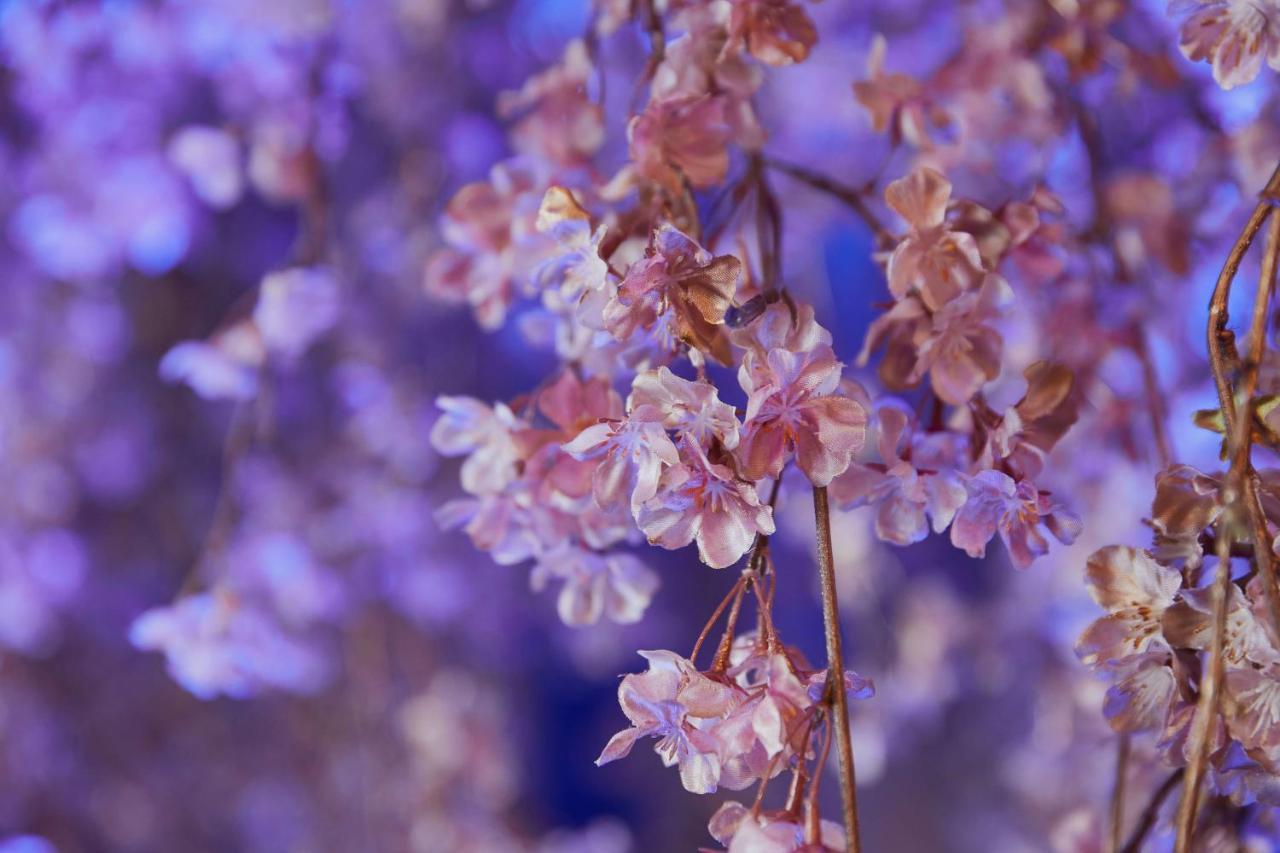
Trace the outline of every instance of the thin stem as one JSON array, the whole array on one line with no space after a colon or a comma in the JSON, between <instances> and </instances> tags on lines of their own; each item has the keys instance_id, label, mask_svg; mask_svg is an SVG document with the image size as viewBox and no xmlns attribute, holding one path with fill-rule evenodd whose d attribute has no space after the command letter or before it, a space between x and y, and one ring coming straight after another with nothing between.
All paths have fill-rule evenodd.
<instances>
[{"instance_id":1,"label":"thin stem","mask_svg":"<svg viewBox=\"0 0 1280 853\"><path fill-rule=\"evenodd\" d=\"M1130 752L1130 738L1128 734L1121 734L1118 739L1115 778L1111 803L1111 821L1110 850L1114 853L1119 851L1122 838L1126 781Z\"/></svg>"},{"instance_id":2,"label":"thin stem","mask_svg":"<svg viewBox=\"0 0 1280 853\"><path fill-rule=\"evenodd\" d=\"M1254 556L1262 580L1274 627L1280 633L1280 592L1276 587L1276 576L1266 521L1251 465L1253 401L1257 391L1259 369L1264 355L1268 309L1275 282L1277 265L1280 260L1280 216L1273 216L1269 222L1266 245L1250 328L1249 349L1236 401L1244 409L1236 415L1236 431L1233 437L1231 469L1244 496L1250 519L1251 536L1254 542Z\"/></svg>"},{"instance_id":3,"label":"thin stem","mask_svg":"<svg viewBox=\"0 0 1280 853\"><path fill-rule=\"evenodd\" d=\"M1172 463L1174 456L1171 443L1165 426L1166 414L1163 396L1160 391L1158 378L1151 353L1149 335L1140 327L1135 330L1137 341L1134 348L1142 369L1144 390L1156 451L1157 460L1161 470L1167 469Z\"/></svg>"},{"instance_id":4,"label":"thin stem","mask_svg":"<svg viewBox=\"0 0 1280 853\"><path fill-rule=\"evenodd\" d=\"M840 761L840 774L843 817L847 833L847 853L857 853L861 850L856 793L856 776L849 721L847 692L844 688L844 667L839 620L827 487L814 487L813 491L825 638L827 657L827 688L833 714L829 724L834 726Z\"/></svg>"},{"instance_id":5,"label":"thin stem","mask_svg":"<svg viewBox=\"0 0 1280 853\"><path fill-rule=\"evenodd\" d=\"M820 790L820 783L831 748L833 723L829 717L826 722L822 745L815 764L805 807L805 838L806 844L817 846L821 844L821 830L818 795Z\"/></svg>"},{"instance_id":6,"label":"thin stem","mask_svg":"<svg viewBox=\"0 0 1280 853\"><path fill-rule=\"evenodd\" d=\"M1143 812L1136 827L1119 853L1138 853L1145 839L1157 821L1160 809L1167 797L1183 778L1185 774L1185 768L1179 768L1170 774L1154 792Z\"/></svg>"},{"instance_id":7,"label":"thin stem","mask_svg":"<svg viewBox=\"0 0 1280 853\"><path fill-rule=\"evenodd\" d=\"M746 575L740 577L714 611L699 635L689 658L690 662L695 662L700 650L720 616L736 596L741 597L742 590Z\"/></svg>"},{"instance_id":8,"label":"thin stem","mask_svg":"<svg viewBox=\"0 0 1280 853\"><path fill-rule=\"evenodd\" d=\"M1186 780L1180 799L1176 822L1175 853L1190 853L1196 822L1201 782L1205 773L1218 707L1220 688L1223 672L1223 653L1226 623L1226 603L1231 582L1230 529L1236 520L1230 518L1233 500L1229 486L1224 497L1227 504L1219 530L1216 576L1212 589L1212 636L1208 665L1199 686L1199 696L1189 738L1190 755L1187 766Z\"/></svg>"},{"instance_id":9,"label":"thin stem","mask_svg":"<svg viewBox=\"0 0 1280 853\"><path fill-rule=\"evenodd\" d=\"M788 163L771 158L765 158L765 164L814 189L836 198L852 210L871 230L879 243L884 247L893 244L892 234L867 203L862 192L855 188L847 186L805 167Z\"/></svg>"},{"instance_id":10,"label":"thin stem","mask_svg":"<svg viewBox=\"0 0 1280 853\"><path fill-rule=\"evenodd\" d=\"M736 627L747 585L753 585L753 578L745 576L742 580L743 587L733 599L722 638L717 650L711 669L712 672L721 672L727 667L732 647Z\"/></svg>"}]
</instances>

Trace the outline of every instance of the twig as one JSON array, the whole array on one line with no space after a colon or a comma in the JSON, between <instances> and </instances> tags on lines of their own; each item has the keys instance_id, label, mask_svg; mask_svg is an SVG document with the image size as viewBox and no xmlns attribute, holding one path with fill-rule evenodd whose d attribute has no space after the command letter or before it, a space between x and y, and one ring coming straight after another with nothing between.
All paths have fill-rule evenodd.
<instances>
[{"instance_id":1,"label":"twig","mask_svg":"<svg viewBox=\"0 0 1280 853\"><path fill-rule=\"evenodd\" d=\"M1251 467L1253 397L1257 386L1257 367L1264 353L1266 314L1280 249L1280 223L1272 222L1253 314L1252 335L1241 384L1243 413L1236 410L1237 396L1231 380L1239 364L1234 335L1228 328L1228 306L1231 288L1244 256L1280 199L1280 165L1262 192L1262 197L1233 246L1219 276L1210 302L1207 341L1211 368L1224 421L1231 462L1222 495L1224 509L1217 531L1217 566L1212 595L1212 635L1208 665L1199 687L1200 694L1189 740L1191 753L1177 815L1175 853L1189 853L1193 839L1202 779L1209 754L1223 670L1227 601L1231 583L1231 548L1242 502L1247 513L1256 563L1262 576L1274 620L1278 612L1274 573L1266 526Z\"/></svg>"},{"instance_id":2,"label":"twig","mask_svg":"<svg viewBox=\"0 0 1280 853\"><path fill-rule=\"evenodd\" d=\"M854 211L872 231L881 247L892 245L894 239L891 233L867 203L862 192L854 188L839 183L807 168L770 158L764 158L765 165L791 177L796 180L837 199Z\"/></svg>"},{"instance_id":3,"label":"twig","mask_svg":"<svg viewBox=\"0 0 1280 853\"><path fill-rule=\"evenodd\" d=\"M805 806L805 843L819 848L822 844L818 796L820 789L820 783L830 751L832 740L833 721L828 716L821 748L816 760Z\"/></svg>"},{"instance_id":4,"label":"twig","mask_svg":"<svg viewBox=\"0 0 1280 853\"><path fill-rule=\"evenodd\" d=\"M1254 543L1254 555L1269 606L1273 626L1280 633L1280 592L1276 587L1276 577L1267 525L1251 464L1253 403L1257 390L1259 369L1264 355L1268 309L1275 282L1277 265L1280 260L1280 216L1273 216L1270 221L1250 329L1248 357L1245 362L1240 391L1236 395L1244 412L1237 412L1231 468L1244 495L1250 518L1251 533Z\"/></svg>"},{"instance_id":5,"label":"twig","mask_svg":"<svg viewBox=\"0 0 1280 853\"><path fill-rule=\"evenodd\" d=\"M1237 521L1232 516L1231 490L1229 486L1223 496L1227 503L1219 527L1216 574L1212 590L1212 635L1208 664L1199 686L1199 696L1188 741L1190 750L1185 783L1181 794L1176 821L1175 853L1190 853L1196 822L1201 782L1205 772L1218 709L1219 692L1223 673L1223 650L1225 643L1226 607L1231 581L1230 555L1231 529Z\"/></svg>"},{"instance_id":6,"label":"twig","mask_svg":"<svg viewBox=\"0 0 1280 853\"><path fill-rule=\"evenodd\" d=\"M711 615L698 637L689 657L690 662L695 662L700 650L720 616L735 598L741 598L746 577L742 575L736 582Z\"/></svg>"},{"instance_id":7,"label":"twig","mask_svg":"<svg viewBox=\"0 0 1280 853\"><path fill-rule=\"evenodd\" d=\"M1124 805L1127 772L1130 752L1130 738L1128 734L1121 734L1118 739L1115 775L1111 805L1111 818L1110 852L1115 853L1119 852L1123 831Z\"/></svg>"},{"instance_id":8,"label":"twig","mask_svg":"<svg viewBox=\"0 0 1280 853\"><path fill-rule=\"evenodd\" d=\"M1165 424L1166 412L1151 352L1149 337L1143 328L1139 327L1134 330L1137 338L1134 348L1142 369L1144 389L1156 452L1157 460L1161 470L1167 469L1172 463L1174 456L1172 447Z\"/></svg>"},{"instance_id":9,"label":"twig","mask_svg":"<svg viewBox=\"0 0 1280 853\"><path fill-rule=\"evenodd\" d=\"M813 491L825 638L828 669L826 683L833 713L829 724L835 727L840 763L840 776L843 817L847 833L847 853L857 853L861 850L856 793L856 777L849 722L847 692L844 686L844 668L835 577L827 487L814 487Z\"/></svg>"},{"instance_id":10,"label":"twig","mask_svg":"<svg viewBox=\"0 0 1280 853\"><path fill-rule=\"evenodd\" d=\"M1139 820L1138 824L1119 853L1138 853L1144 840L1156 823L1160 809L1167 797L1182 779L1185 774L1185 768L1178 768L1169 775L1164 781L1153 793Z\"/></svg>"}]
</instances>

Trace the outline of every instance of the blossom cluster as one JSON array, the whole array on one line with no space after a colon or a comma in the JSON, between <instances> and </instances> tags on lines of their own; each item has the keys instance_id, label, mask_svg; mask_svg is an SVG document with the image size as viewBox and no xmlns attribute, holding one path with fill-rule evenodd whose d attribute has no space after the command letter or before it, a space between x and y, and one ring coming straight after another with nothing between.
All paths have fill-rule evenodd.
<instances>
[{"instance_id":1,"label":"blossom cluster","mask_svg":"<svg viewBox=\"0 0 1280 853\"><path fill-rule=\"evenodd\" d=\"M1280 521L1280 363L1269 349L1276 161L1280 7L1269 0L1189 0L1172 4L908 0L877 10L805 0L411 0L73 4L35 0L0 5L0 218L0 303L0 657L0 850L375 849L605 853L718 845L731 851L1122 849L1270 849L1280 835L1280 643L1275 568ZM1256 277L1250 243L1264 244L1254 328L1236 341L1242 279Z\"/></svg>"}]
</instances>

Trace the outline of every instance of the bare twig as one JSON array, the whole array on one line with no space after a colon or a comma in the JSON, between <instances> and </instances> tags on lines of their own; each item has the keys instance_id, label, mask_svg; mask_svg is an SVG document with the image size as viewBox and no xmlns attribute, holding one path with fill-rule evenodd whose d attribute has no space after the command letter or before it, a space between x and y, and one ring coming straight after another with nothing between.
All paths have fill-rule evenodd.
<instances>
[{"instance_id":1,"label":"bare twig","mask_svg":"<svg viewBox=\"0 0 1280 853\"><path fill-rule=\"evenodd\" d=\"M894 241L892 234L871 208L864 197L864 193L804 167L769 158L764 159L766 165L840 201L850 208L871 230L881 248L889 247Z\"/></svg>"},{"instance_id":2,"label":"bare twig","mask_svg":"<svg viewBox=\"0 0 1280 853\"><path fill-rule=\"evenodd\" d=\"M1117 853L1120 848L1123 830L1124 805L1126 782L1130 751L1130 739L1128 734L1121 734L1118 739L1115 777L1111 805L1111 818L1110 852Z\"/></svg>"},{"instance_id":3,"label":"bare twig","mask_svg":"<svg viewBox=\"0 0 1280 853\"><path fill-rule=\"evenodd\" d=\"M1185 768L1179 768L1170 774L1154 792L1143 812L1136 827L1119 853L1139 853L1141 847L1147 836L1157 821L1161 807L1168 796L1183 778L1185 774Z\"/></svg>"},{"instance_id":4,"label":"bare twig","mask_svg":"<svg viewBox=\"0 0 1280 853\"><path fill-rule=\"evenodd\" d=\"M828 669L826 683L832 714L829 724L834 726L840 762L840 775L843 817L847 833L847 853L857 853L861 850L856 793L856 777L849 722L847 693L844 687L844 668L835 577L827 487L815 487L813 491L825 636Z\"/></svg>"}]
</instances>

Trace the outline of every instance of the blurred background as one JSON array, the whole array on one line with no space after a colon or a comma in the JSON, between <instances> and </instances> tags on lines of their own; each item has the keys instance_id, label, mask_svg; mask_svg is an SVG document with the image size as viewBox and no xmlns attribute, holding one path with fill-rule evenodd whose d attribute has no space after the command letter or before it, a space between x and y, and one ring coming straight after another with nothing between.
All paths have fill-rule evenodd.
<instances>
[{"instance_id":1,"label":"blurred background","mask_svg":"<svg viewBox=\"0 0 1280 853\"><path fill-rule=\"evenodd\" d=\"M466 310L432 301L421 284L445 202L511 152L495 100L558 57L588 26L587 0L102 0L0 0L0 840L3 853L103 851L665 851L711 846L705 823L724 796L692 797L648 749L599 770L592 762L624 721L615 701L618 675L642 668L635 649L687 649L733 579L698 564L692 553L638 549L664 584L639 625L562 626L552 593L532 591L526 568L496 565L432 514L458 492L456 460L436 458L428 441L438 393L507 401L533 388L556 363L512 330L485 332ZM904 550L876 542L865 511L840 516L835 545L851 667L876 680L878 697L855 705L853 722L868 850L1091 850L1110 789L1115 744L1099 712L1103 693L1070 652L1079 629L1097 614L1080 583L1084 555L1106 542L1143 541L1154 470L1133 361L1118 355L1091 384L1086 423L1058 452L1060 488L1086 522L1081 541L1018 573L998 547L976 562L936 538ZM1184 267L1158 266L1118 305L1147 324L1180 458L1212 459L1215 438L1192 433L1188 413L1209 398L1201 352L1202 305L1220 250L1275 143L1273 86L1221 94L1176 54L1174 30L1156 1L1124 6L1106 25L1177 70L1159 92L1101 75L1073 90L1095 119L1107 162L1194 189L1169 202L1192 221ZM858 184L902 173L849 88L864 75L874 33L886 33L897 70L927 75L1004 6L911 0L889 4L812 4L821 39L807 63L771 73L759 103L773 154ZM778 178L787 217L787 286L816 305L842 359L851 361L887 293L867 226L830 199ZM995 205L1044 180L1074 209L1089 210L1088 151L1067 121L952 171L959 192ZM311 323L265 371L246 370L241 327L269 273L324 259L329 272L303 311ZM817 661L822 659L809 503L779 507L780 631ZM606 42L605 102L612 129L620 128L647 45L641 32L624 31ZM207 591L225 579L267 616L226 626L227 600ZM1011 327L1010 347L1043 345L1033 320ZM614 169L626 159L625 138L611 138L601 156ZM1064 60L1047 63L1049 86L1074 80Z\"/></svg>"}]
</instances>

